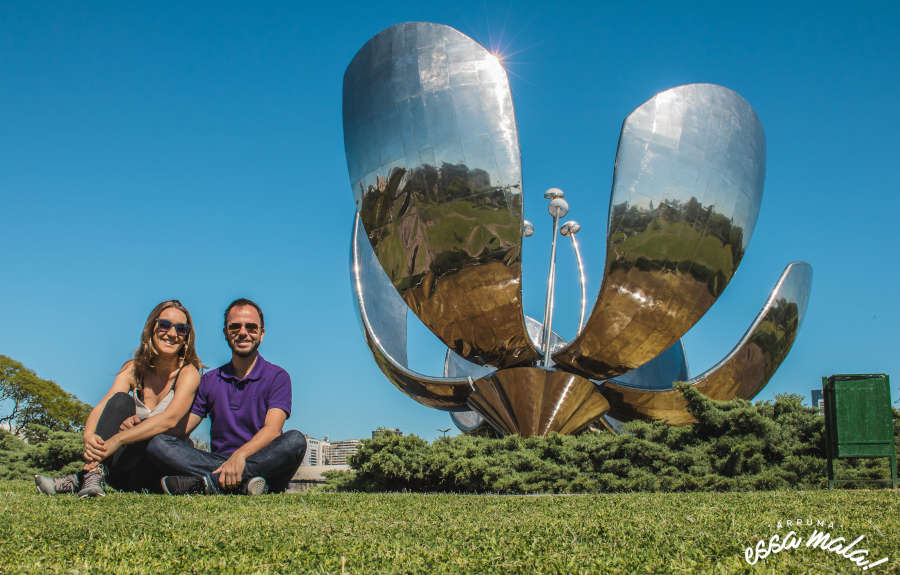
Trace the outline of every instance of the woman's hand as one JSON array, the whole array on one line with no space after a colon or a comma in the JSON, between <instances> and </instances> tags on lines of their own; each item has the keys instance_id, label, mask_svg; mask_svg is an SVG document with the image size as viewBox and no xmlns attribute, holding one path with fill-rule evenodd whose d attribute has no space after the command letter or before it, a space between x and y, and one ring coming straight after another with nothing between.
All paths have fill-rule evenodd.
<instances>
[{"instance_id":1,"label":"woman's hand","mask_svg":"<svg viewBox=\"0 0 900 575\"><path fill-rule=\"evenodd\" d=\"M89 463L102 461L107 455L106 445L102 438L96 434L91 434L84 437L84 449L83 458Z\"/></svg>"},{"instance_id":2,"label":"woman's hand","mask_svg":"<svg viewBox=\"0 0 900 575\"><path fill-rule=\"evenodd\" d=\"M138 416L134 415L129 417L124 420L120 426L120 431L123 431L132 427L139 424L141 421Z\"/></svg>"}]
</instances>

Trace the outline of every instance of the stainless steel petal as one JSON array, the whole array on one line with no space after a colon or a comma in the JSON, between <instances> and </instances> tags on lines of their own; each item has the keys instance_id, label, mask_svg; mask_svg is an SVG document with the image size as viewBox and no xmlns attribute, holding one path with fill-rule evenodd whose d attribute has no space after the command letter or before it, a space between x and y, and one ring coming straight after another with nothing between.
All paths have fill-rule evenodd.
<instances>
[{"instance_id":1,"label":"stainless steel petal","mask_svg":"<svg viewBox=\"0 0 900 575\"><path fill-rule=\"evenodd\" d=\"M749 104L736 93L724 87L707 84L691 84L661 92L630 114L624 121L618 147L610 208L606 263L601 290L585 328L568 348L554 355L554 361L595 379L611 378L641 366L675 343L709 309L736 271L754 227L762 195L765 167L765 142L762 126Z\"/></svg>"},{"instance_id":2,"label":"stainless steel petal","mask_svg":"<svg viewBox=\"0 0 900 575\"><path fill-rule=\"evenodd\" d=\"M443 373L444 377L455 378L463 378L470 377L477 379L496 371L496 368L489 366L484 366L470 362L464 359L452 350L448 348L446 352L445 357Z\"/></svg>"},{"instance_id":3,"label":"stainless steel petal","mask_svg":"<svg viewBox=\"0 0 900 575\"><path fill-rule=\"evenodd\" d=\"M497 370L493 366L480 365L466 360L452 350L448 348L445 355L443 376L451 378L470 377L477 379L485 376ZM526 315L525 321L527 330L534 346L539 349L542 347L543 334L542 323ZM550 342L553 350L563 349L567 342L554 331Z\"/></svg>"},{"instance_id":4,"label":"stainless steel petal","mask_svg":"<svg viewBox=\"0 0 900 575\"><path fill-rule=\"evenodd\" d=\"M450 412L451 419L455 426L466 434L477 434L488 428L492 429L487 420L478 413L474 411L462 411L460 412Z\"/></svg>"},{"instance_id":5,"label":"stainless steel petal","mask_svg":"<svg viewBox=\"0 0 900 575\"><path fill-rule=\"evenodd\" d=\"M361 321L367 342L377 364L390 381L402 391L420 403L430 407L448 410L466 409L466 402L471 390L466 377L450 378L439 378L422 375L408 368L406 348L406 305L397 293L378 262L366 236L357 212L354 222L351 249L351 275Z\"/></svg>"},{"instance_id":6,"label":"stainless steel petal","mask_svg":"<svg viewBox=\"0 0 900 575\"><path fill-rule=\"evenodd\" d=\"M449 347L467 360L500 367L530 361L538 356L526 332L523 319L521 289L522 187L517 131L507 75L498 59L470 38L447 26L422 22L398 24L379 33L360 49L345 72L343 92L344 138L350 181L368 238L390 281L419 319Z\"/></svg>"},{"instance_id":7,"label":"stainless steel petal","mask_svg":"<svg viewBox=\"0 0 900 575\"><path fill-rule=\"evenodd\" d=\"M671 389L673 382L688 380L689 372L683 346L683 342L679 339L678 341L652 360L638 368L606 381L639 389L654 390L660 390Z\"/></svg>"},{"instance_id":8,"label":"stainless steel petal","mask_svg":"<svg viewBox=\"0 0 900 575\"><path fill-rule=\"evenodd\" d=\"M768 382L788 353L795 339L805 313L812 283L812 270L808 263L795 262L788 265L780 277L765 304L747 331L730 353L713 367L689 381L702 393L716 400L730 400L735 398L752 399ZM637 417L645 419L660 419L672 424L690 424L695 420L687 411L683 396L678 390L658 391L638 390L609 381L603 384L603 392L611 404L610 416L626 421Z\"/></svg>"},{"instance_id":9,"label":"stainless steel petal","mask_svg":"<svg viewBox=\"0 0 900 575\"><path fill-rule=\"evenodd\" d=\"M609 405L594 383L578 375L535 367L517 367L500 370L473 382L473 390L468 401L470 408L482 415L494 428L505 434L517 433L524 436L545 435L551 432L567 434L574 433L588 425L608 410Z\"/></svg>"}]
</instances>

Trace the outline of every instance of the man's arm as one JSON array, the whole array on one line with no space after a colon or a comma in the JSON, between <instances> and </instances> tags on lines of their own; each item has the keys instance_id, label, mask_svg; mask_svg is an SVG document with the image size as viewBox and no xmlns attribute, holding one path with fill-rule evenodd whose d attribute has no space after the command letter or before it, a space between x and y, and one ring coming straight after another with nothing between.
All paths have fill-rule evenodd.
<instances>
[{"instance_id":1,"label":"man's arm","mask_svg":"<svg viewBox=\"0 0 900 575\"><path fill-rule=\"evenodd\" d=\"M186 426L183 436L188 438L195 428L196 428L204 418L192 412L188 414Z\"/></svg>"},{"instance_id":2,"label":"man's arm","mask_svg":"<svg viewBox=\"0 0 900 575\"><path fill-rule=\"evenodd\" d=\"M234 452L227 460L212 473L219 473L219 483L224 489L240 485L245 464L247 458L266 446L281 435L283 426L288 414L280 408L272 408L267 410L263 427L248 441Z\"/></svg>"}]
</instances>

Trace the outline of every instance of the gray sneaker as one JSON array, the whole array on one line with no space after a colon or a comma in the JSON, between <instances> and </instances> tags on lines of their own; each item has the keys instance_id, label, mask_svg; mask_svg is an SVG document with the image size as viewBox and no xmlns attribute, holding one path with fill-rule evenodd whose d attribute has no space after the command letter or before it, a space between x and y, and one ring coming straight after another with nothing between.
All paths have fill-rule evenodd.
<instances>
[{"instance_id":1,"label":"gray sneaker","mask_svg":"<svg viewBox=\"0 0 900 575\"><path fill-rule=\"evenodd\" d=\"M35 475L34 477L36 486L39 492L45 494L49 495L65 493L75 493L80 487L81 482L77 474L71 474L58 478L53 478L42 475Z\"/></svg>"},{"instance_id":2,"label":"gray sneaker","mask_svg":"<svg viewBox=\"0 0 900 575\"><path fill-rule=\"evenodd\" d=\"M268 487L265 478L257 476L248 480L244 486L243 492L247 495L261 495L267 493Z\"/></svg>"},{"instance_id":3,"label":"gray sneaker","mask_svg":"<svg viewBox=\"0 0 900 575\"><path fill-rule=\"evenodd\" d=\"M101 464L94 469L84 474L81 488L77 495L81 498L100 496L106 496L103 488L104 482L104 470Z\"/></svg>"},{"instance_id":4,"label":"gray sneaker","mask_svg":"<svg viewBox=\"0 0 900 575\"><path fill-rule=\"evenodd\" d=\"M161 486L164 493L170 495L212 494L216 492L210 486L207 480L206 476L164 476L161 480Z\"/></svg>"}]
</instances>

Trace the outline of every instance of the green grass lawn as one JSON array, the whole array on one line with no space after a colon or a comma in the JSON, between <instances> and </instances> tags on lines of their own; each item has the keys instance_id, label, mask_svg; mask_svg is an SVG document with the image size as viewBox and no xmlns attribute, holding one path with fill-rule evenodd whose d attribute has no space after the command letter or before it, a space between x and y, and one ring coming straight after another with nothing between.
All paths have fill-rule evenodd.
<instances>
[{"instance_id":1,"label":"green grass lawn","mask_svg":"<svg viewBox=\"0 0 900 575\"><path fill-rule=\"evenodd\" d=\"M112 493L101 499L79 500L72 496L43 497L26 481L0 481L0 573L333 573L352 573L696 573L745 572L770 573L892 573L900 572L900 492L887 490L849 491L576 495L572 496L500 496L393 494L288 494L247 497L232 496L182 497ZM799 546L765 558L751 568L744 561L744 549L777 533L784 535L793 528L805 541L818 519L834 525L827 531L850 540L866 535L855 549L867 549L872 562L886 556L889 560L866 571L833 552ZM788 520L805 522L801 527L786 527Z\"/></svg>"}]
</instances>

